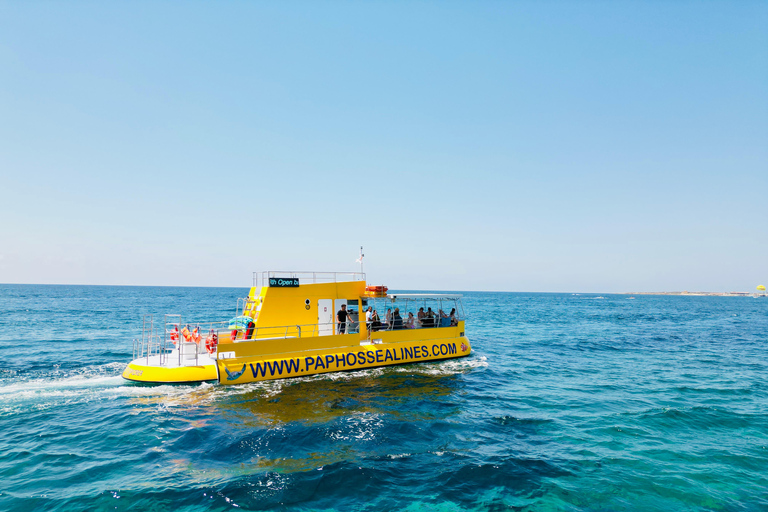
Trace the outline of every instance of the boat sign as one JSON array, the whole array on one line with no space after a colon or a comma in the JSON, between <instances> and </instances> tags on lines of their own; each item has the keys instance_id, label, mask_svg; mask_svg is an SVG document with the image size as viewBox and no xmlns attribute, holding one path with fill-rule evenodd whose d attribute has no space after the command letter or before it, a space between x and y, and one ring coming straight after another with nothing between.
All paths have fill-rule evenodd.
<instances>
[{"instance_id":1,"label":"boat sign","mask_svg":"<svg viewBox=\"0 0 768 512\"><path fill-rule=\"evenodd\" d=\"M299 287L299 278L269 278L269 287Z\"/></svg>"}]
</instances>

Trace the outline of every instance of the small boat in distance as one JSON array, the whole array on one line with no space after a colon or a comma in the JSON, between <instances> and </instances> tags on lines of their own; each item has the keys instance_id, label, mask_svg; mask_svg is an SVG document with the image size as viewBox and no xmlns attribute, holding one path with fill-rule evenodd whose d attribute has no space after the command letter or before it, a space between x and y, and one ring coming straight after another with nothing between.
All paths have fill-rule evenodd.
<instances>
[{"instance_id":1,"label":"small boat in distance","mask_svg":"<svg viewBox=\"0 0 768 512\"><path fill-rule=\"evenodd\" d=\"M184 323L180 315L165 315L161 324L156 326L152 316L145 316L141 339L134 340L134 356L122 375L127 380L149 383L187 383L214 381L226 385L402 364L431 361L468 356L472 350L464 329L464 315L460 294L389 294L386 286L368 286L363 273L270 271L255 275L248 297L238 300L235 317L226 322Z\"/></svg>"}]
</instances>

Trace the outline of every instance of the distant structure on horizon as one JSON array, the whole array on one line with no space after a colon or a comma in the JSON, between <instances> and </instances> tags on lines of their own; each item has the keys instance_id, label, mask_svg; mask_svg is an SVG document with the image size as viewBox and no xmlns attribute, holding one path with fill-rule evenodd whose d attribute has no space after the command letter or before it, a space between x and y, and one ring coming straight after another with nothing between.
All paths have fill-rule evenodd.
<instances>
[{"instance_id":1,"label":"distant structure on horizon","mask_svg":"<svg viewBox=\"0 0 768 512\"><path fill-rule=\"evenodd\" d=\"M629 292L624 294L633 295L670 295L693 296L713 296L736 297L768 297L768 294L765 290L765 286L762 285L757 287L758 292L742 292L738 291L724 292L705 292L701 291L693 292L685 291L677 292Z\"/></svg>"}]
</instances>

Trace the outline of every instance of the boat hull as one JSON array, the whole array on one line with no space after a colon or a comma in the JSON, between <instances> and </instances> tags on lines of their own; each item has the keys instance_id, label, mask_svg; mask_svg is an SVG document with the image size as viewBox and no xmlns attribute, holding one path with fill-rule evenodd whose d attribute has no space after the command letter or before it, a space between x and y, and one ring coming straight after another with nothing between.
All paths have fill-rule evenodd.
<instances>
[{"instance_id":1,"label":"boat hull","mask_svg":"<svg viewBox=\"0 0 768 512\"><path fill-rule=\"evenodd\" d=\"M260 356L246 355L237 358L237 352L220 352L216 363L219 384L229 385L342 371L358 370L378 367L441 360L468 356L471 352L471 344L464 335L439 338L385 342L382 338L360 344ZM392 333L381 333L383 338ZM222 345L219 350L227 350Z\"/></svg>"},{"instance_id":2,"label":"boat hull","mask_svg":"<svg viewBox=\"0 0 768 512\"><path fill-rule=\"evenodd\" d=\"M217 380L216 366L212 359L207 358L201 358L196 365L173 366L160 364L152 358L143 357L130 362L122 374L123 378L134 382L170 384L194 383Z\"/></svg>"}]
</instances>

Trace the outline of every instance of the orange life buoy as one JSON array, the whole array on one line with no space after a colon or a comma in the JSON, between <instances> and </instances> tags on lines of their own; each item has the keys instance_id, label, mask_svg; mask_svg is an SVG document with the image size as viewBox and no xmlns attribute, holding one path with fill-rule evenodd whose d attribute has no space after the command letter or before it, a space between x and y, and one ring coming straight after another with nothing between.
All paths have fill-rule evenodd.
<instances>
[{"instance_id":1,"label":"orange life buoy","mask_svg":"<svg viewBox=\"0 0 768 512\"><path fill-rule=\"evenodd\" d=\"M385 297L388 291L388 287L381 285L371 285L366 287L366 295L373 297Z\"/></svg>"}]
</instances>

